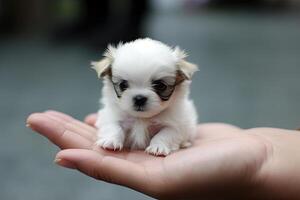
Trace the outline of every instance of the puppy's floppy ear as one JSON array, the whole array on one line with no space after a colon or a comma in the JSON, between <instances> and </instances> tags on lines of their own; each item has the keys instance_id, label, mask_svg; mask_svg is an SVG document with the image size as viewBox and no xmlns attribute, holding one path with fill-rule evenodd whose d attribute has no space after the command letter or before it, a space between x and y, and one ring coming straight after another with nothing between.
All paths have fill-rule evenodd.
<instances>
[{"instance_id":1,"label":"puppy's floppy ear","mask_svg":"<svg viewBox=\"0 0 300 200\"><path fill-rule=\"evenodd\" d=\"M99 61L95 62L91 62L92 68L96 71L99 78L108 75L112 76L111 75L111 66L115 56L116 48L111 45L109 45L107 49L103 55L105 57Z\"/></svg>"},{"instance_id":2,"label":"puppy's floppy ear","mask_svg":"<svg viewBox=\"0 0 300 200\"><path fill-rule=\"evenodd\" d=\"M103 58L103 59L97 62L91 62L92 67L97 73L98 78L103 77L107 75L111 74L111 61L107 58Z\"/></svg>"},{"instance_id":3,"label":"puppy's floppy ear","mask_svg":"<svg viewBox=\"0 0 300 200\"><path fill-rule=\"evenodd\" d=\"M185 60L185 59L187 56L187 54L182 50L178 47L175 47L174 52L174 54L177 59L177 65L178 69L184 77L184 79L189 80L191 79L193 74L197 71L198 71L198 69L197 65L196 65Z\"/></svg>"}]
</instances>

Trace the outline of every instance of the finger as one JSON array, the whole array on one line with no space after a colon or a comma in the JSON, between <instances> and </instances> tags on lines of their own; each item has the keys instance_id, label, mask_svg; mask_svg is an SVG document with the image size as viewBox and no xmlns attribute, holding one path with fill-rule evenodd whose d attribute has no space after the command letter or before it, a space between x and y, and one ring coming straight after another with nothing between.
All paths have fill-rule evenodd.
<instances>
[{"instance_id":1,"label":"finger","mask_svg":"<svg viewBox=\"0 0 300 200\"><path fill-rule=\"evenodd\" d=\"M46 110L45 113L48 113L58 117L65 121L70 121L74 119L75 118L73 118L69 115L63 113L53 110Z\"/></svg>"},{"instance_id":2,"label":"finger","mask_svg":"<svg viewBox=\"0 0 300 200\"><path fill-rule=\"evenodd\" d=\"M108 182L126 186L137 190L141 191L145 190L147 182L145 173L144 168L136 164L123 159L118 158L113 156L106 156L97 152L91 150L75 149L67 149L59 152L56 157L56 163L64 167L77 169L85 174L94 178Z\"/></svg>"},{"instance_id":3,"label":"finger","mask_svg":"<svg viewBox=\"0 0 300 200\"><path fill-rule=\"evenodd\" d=\"M84 120L84 122L92 126L96 126L95 125L97 118L97 114L95 113L91 114L90 114L87 116L86 117Z\"/></svg>"},{"instance_id":4,"label":"finger","mask_svg":"<svg viewBox=\"0 0 300 200\"><path fill-rule=\"evenodd\" d=\"M44 113L48 115L47 116L59 122L63 122L63 124L65 127L67 129L75 133L77 133L90 140L94 141L96 138L96 129L75 119L70 116L66 115L66 114L55 111L47 111Z\"/></svg>"},{"instance_id":5,"label":"finger","mask_svg":"<svg viewBox=\"0 0 300 200\"><path fill-rule=\"evenodd\" d=\"M80 148L89 149L92 145L92 141L88 140L77 133L75 133L65 128L62 124L62 123L56 121L50 118L45 114L41 113L34 113L29 116L27 120L27 124L35 131L39 133L47 138L53 143L60 147L61 149L72 148Z\"/></svg>"},{"instance_id":6,"label":"finger","mask_svg":"<svg viewBox=\"0 0 300 200\"><path fill-rule=\"evenodd\" d=\"M201 140L208 139L217 139L231 137L235 136L240 134L242 129L239 129L241 128L229 124L217 123L208 123L206 124L202 124L197 127L197 139Z\"/></svg>"},{"instance_id":7,"label":"finger","mask_svg":"<svg viewBox=\"0 0 300 200\"><path fill-rule=\"evenodd\" d=\"M55 116L50 115L46 113L45 114L45 115L55 121L60 124L67 130L77 134L91 141L95 141L96 137L96 134L94 133L89 132L82 128L75 125L71 122L67 122L63 121Z\"/></svg>"},{"instance_id":8,"label":"finger","mask_svg":"<svg viewBox=\"0 0 300 200\"><path fill-rule=\"evenodd\" d=\"M64 113L52 110L47 110L49 111L44 112L50 114L54 116L56 116L65 121L72 122L73 124L78 126L82 128L87 130L88 131L93 131L96 129L86 124L81 122L81 121L74 118Z\"/></svg>"}]
</instances>

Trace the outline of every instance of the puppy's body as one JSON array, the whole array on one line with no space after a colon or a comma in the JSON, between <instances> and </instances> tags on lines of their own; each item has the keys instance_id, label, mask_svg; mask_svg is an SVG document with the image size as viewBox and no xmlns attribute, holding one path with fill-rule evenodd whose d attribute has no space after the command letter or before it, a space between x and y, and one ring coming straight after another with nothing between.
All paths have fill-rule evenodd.
<instances>
[{"instance_id":1,"label":"puppy's body","mask_svg":"<svg viewBox=\"0 0 300 200\"><path fill-rule=\"evenodd\" d=\"M173 49L157 41L149 39L141 39L121 45L116 48L109 47L104 59L94 64L94 68L97 70L98 74L104 76L104 86L102 90L102 103L104 106L99 112L99 118L95 124L99 129L97 144L103 148L114 149L121 149L125 146L134 149L144 149L149 153L156 155L168 155L169 153L187 145L191 140L195 132L197 117L193 103L188 98L189 93L190 79L193 73L197 70L196 66L184 60L185 54L177 48Z\"/></svg>"}]
</instances>

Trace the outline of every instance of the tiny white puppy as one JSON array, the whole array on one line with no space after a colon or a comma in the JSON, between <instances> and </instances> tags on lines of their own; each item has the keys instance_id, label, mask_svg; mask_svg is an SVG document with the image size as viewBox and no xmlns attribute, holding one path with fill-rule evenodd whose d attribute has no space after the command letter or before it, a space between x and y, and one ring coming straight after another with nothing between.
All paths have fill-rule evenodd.
<instances>
[{"instance_id":1,"label":"tiny white puppy","mask_svg":"<svg viewBox=\"0 0 300 200\"><path fill-rule=\"evenodd\" d=\"M190 145L196 128L197 116L193 102L188 97L192 74L198 69L196 65L190 63L185 60L186 56L185 52L176 47L174 49L158 41L147 38L145 39L140 39L113 47L109 45L102 60L92 63L93 67L97 72L99 77L103 77L102 101L103 108L99 110L96 126L99 127L97 144L105 149L120 150L124 147L135 149L142 149L151 154L165 156L178 149Z\"/></svg>"}]
</instances>

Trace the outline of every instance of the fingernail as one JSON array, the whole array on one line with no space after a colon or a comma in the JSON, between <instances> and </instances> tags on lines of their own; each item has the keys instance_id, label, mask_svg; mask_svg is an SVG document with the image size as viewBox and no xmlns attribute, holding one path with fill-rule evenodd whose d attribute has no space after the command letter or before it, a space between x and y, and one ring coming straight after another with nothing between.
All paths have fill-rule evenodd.
<instances>
[{"instance_id":1,"label":"fingernail","mask_svg":"<svg viewBox=\"0 0 300 200\"><path fill-rule=\"evenodd\" d=\"M73 163L64 159L59 158L55 158L54 163L60 166L72 169L75 169L76 167Z\"/></svg>"},{"instance_id":2,"label":"fingernail","mask_svg":"<svg viewBox=\"0 0 300 200\"><path fill-rule=\"evenodd\" d=\"M28 123L26 123L26 127L30 128L30 124Z\"/></svg>"}]
</instances>

